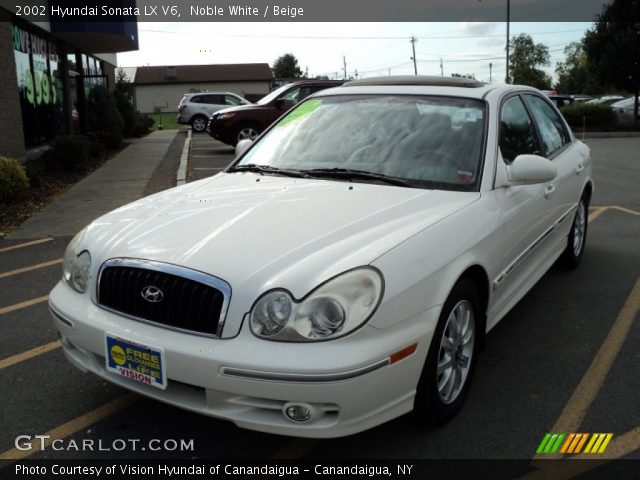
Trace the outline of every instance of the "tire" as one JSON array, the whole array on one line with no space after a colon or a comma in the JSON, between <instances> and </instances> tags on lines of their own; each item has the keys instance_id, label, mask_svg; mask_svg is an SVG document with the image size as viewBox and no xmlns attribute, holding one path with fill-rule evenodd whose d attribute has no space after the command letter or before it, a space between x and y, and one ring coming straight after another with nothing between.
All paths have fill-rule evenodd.
<instances>
[{"instance_id":1,"label":"tire","mask_svg":"<svg viewBox=\"0 0 640 480\"><path fill-rule=\"evenodd\" d=\"M237 128L233 135L234 147L240 141L245 139L249 139L254 140L261 133L261 129L253 124L244 124Z\"/></svg>"},{"instance_id":2,"label":"tire","mask_svg":"<svg viewBox=\"0 0 640 480\"><path fill-rule=\"evenodd\" d=\"M587 196L584 193L578 204L577 210L569 233L567 245L560 258L560 264L567 269L576 269L580 263L584 253L587 238L588 216L588 209L589 205Z\"/></svg>"},{"instance_id":3,"label":"tire","mask_svg":"<svg viewBox=\"0 0 640 480\"><path fill-rule=\"evenodd\" d=\"M200 115L195 115L191 120L191 126L193 131L199 133L204 132L206 129L208 121L207 117Z\"/></svg>"},{"instance_id":4,"label":"tire","mask_svg":"<svg viewBox=\"0 0 640 480\"><path fill-rule=\"evenodd\" d=\"M440 425L450 420L460 409L464 403L470 386L480 348L481 333L477 329L484 324L481 320L480 298L475 284L470 279L462 278L453 288L443 307L418 384L414 407L414 417L420 422L427 425ZM462 322L459 331L455 329L458 319ZM438 364L442 366L438 372Z\"/></svg>"}]
</instances>

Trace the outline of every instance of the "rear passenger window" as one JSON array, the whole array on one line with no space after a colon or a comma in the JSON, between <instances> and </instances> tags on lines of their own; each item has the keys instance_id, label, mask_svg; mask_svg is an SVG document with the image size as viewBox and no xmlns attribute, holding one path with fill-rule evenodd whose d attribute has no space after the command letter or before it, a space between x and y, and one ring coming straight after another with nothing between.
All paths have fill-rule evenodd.
<instances>
[{"instance_id":1,"label":"rear passenger window","mask_svg":"<svg viewBox=\"0 0 640 480\"><path fill-rule=\"evenodd\" d=\"M191 98L190 102L193 103L202 103L202 96L195 96Z\"/></svg>"},{"instance_id":2,"label":"rear passenger window","mask_svg":"<svg viewBox=\"0 0 640 480\"><path fill-rule=\"evenodd\" d=\"M519 154L539 154L539 149L537 143L534 127L525 107L520 97L516 96L507 100L502 107L500 123L500 148L504 161L510 164Z\"/></svg>"},{"instance_id":3,"label":"rear passenger window","mask_svg":"<svg viewBox=\"0 0 640 480\"><path fill-rule=\"evenodd\" d=\"M539 97L532 95L525 95L525 99L531 111L538 128L540 134L544 156L550 157L563 148L565 144L569 143L570 139L568 134L559 115L556 112L546 101Z\"/></svg>"},{"instance_id":4,"label":"rear passenger window","mask_svg":"<svg viewBox=\"0 0 640 480\"><path fill-rule=\"evenodd\" d=\"M224 104L223 97L222 95L205 95L204 98L203 96L204 100L202 103L219 105L223 105Z\"/></svg>"}]
</instances>

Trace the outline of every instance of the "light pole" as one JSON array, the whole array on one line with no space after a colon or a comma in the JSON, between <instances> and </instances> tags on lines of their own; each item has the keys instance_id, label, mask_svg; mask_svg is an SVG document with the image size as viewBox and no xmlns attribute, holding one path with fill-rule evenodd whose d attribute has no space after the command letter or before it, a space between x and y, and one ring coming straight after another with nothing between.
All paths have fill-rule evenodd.
<instances>
[{"instance_id":1,"label":"light pole","mask_svg":"<svg viewBox=\"0 0 640 480\"><path fill-rule=\"evenodd\" d=\"M505 80L508 85L510 82L509 74L510 48L510 0L507 0L507 14L506 37L506 76Z\"/></svg>"}]
</instances>

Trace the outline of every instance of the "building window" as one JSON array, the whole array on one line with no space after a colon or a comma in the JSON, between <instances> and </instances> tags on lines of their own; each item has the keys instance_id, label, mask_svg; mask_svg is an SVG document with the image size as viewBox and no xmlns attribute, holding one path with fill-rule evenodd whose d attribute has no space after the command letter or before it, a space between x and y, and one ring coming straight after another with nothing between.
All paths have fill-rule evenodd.
<instances>
[{"instance_id":1,"label":"building window","mask_svg":"<svg viewBox=\"0 0 640 480\"><path fill-rule=\"evenodd\" d=\"M44 37L27 30L20 26L14 24L12 31L17 80L20 93L20 99L25 143L27 147L37 146L51 139L57 134L64 132L64 121L63 80L61 72L61 65L56 44Z\"/></svg>"}]
</instances>

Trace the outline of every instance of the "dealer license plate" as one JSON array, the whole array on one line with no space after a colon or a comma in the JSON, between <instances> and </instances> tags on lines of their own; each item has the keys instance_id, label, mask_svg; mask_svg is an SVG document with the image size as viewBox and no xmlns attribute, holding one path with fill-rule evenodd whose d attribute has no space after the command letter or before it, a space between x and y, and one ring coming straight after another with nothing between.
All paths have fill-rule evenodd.
<instances>
[{"instance_id":1,"label":"dealer license plate","mask_svg":"<svg viewBox=\"0 0 640 480\"><path fill-rule=\"evenodd\" d=\"M143 344L106 333L105 338L106 366L108 370L121 376L161 389L166 389L167 385L165 369L164 349Z\"/></svg>"}]
</instances>

